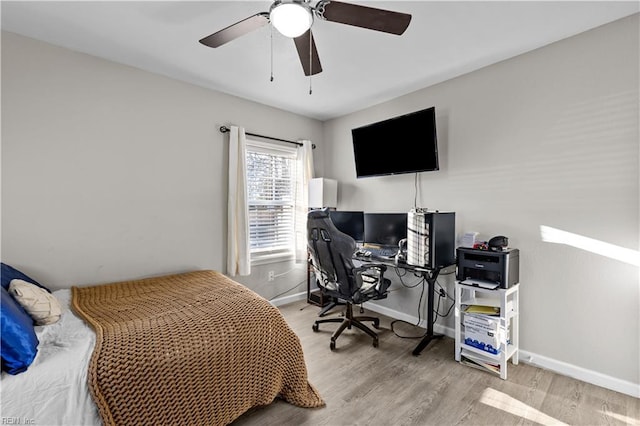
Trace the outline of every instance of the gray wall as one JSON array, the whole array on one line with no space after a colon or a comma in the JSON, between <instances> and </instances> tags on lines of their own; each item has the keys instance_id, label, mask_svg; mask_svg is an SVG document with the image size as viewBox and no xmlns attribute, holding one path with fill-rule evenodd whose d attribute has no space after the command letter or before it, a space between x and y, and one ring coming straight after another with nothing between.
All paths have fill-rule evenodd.
<instances>
[{"instance_id":1,"label":"gray wall","mask_svg":"<svg viewBox=\"0 0 640 426\"><path fill-rule=\"evenodd\" d=\"M322 123L318 121L97 58L56 47L11 33L2 32L2 259L54 289L204 268L225 271L228 136L218 132L219 125L244 125L248 131L290 139L311 139L322 150ZM303 265L281 263L268 267L284 274L272 283L267 283L265 267L256 267L252 276L239 279L269 298L291 287L292 282L301 282L307 276Z\"/></svg>"},{"instance_id":2,"label":"gray wall","mask_svg":"<svg viewBox=\"0 0 640 426\"><path fill-rule=\"evenodd\" d=\"M226 173L227 139L216 130L222 124L244 124L250 131L292 139L308 138L316 142L316 174L339 180L339 208L383 212L408 211L416 201L419 206L456 212L458 234L474 230L486 237L504 233L521 252L521 346L534 362L574 375L604 378L602 385L639 392L639 267L603 255L542 240L540 226L546 226L639 252L638 15L461 77L326 123L324 123L8 33L2 33L2 260L56 288L156 275L196 268L224 270L226 239ZM414 194L414 175L355 179L350 128L431 106L436 105L442 170L419 175L418 194ZM254 268L252 276L237 279L269 298L305 281L304 265L285 263ZM392 295L376 307L403 318L417 318L418 291L401 288L396 278ZM453 275L443 275L440 281L452 293ZM273 284L265 280L269 269L281 275ZM451 318L437 324L452 328Z\"/></svg>"},{"instance_id":3,"label":"gray wall","mask_svg":"<svg viewBox=\"0 0 640 426\"><path fill-rule=\"evenodd\" d=\"M568 363L572 371L590 370L620 380L631 389L639 383L639 290L638 267L607 256L614 254L609 246L601 255L565 244L545 242L541 234L542 225L624 248L638 258L639 238L638 19L637 15L460 77L325 123L325 176L339 180L338 210L358 209L373 212L405 212L413 206L416 195L419 207L456 212L457 235L474 230L486 238L496 235L508 235L511 247L520 248L521 347L537 362L557 365ZM442 170L419 174L417 195L414 191L415 174L355 179L350 128L435 105ZM377 305L382 312L417 317L419 289L405 290L395 278L395 292ZM453 275L443 275L439 281L453 294ZM438 323L453 329L452 317Z\"/></svg>"}]
</instances>

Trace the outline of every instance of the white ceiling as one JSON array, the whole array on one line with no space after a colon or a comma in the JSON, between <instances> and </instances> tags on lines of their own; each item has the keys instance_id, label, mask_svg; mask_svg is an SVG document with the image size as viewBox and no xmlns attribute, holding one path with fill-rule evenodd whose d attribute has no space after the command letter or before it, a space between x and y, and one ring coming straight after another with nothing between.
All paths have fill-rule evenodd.
<instances>
[{"instance_id":1,"label":"white ceiling","mask_svg":"<svg viewBox=\"0 0 640 426\"><path fill-rule=\"evenodd\" d=\"M202 46L197 40L256 13L268 11L271 1L82 1L63 2L2 1L0 12L2 29L86 53L322 120L344 115L497 62L638 12L640 7L639 1L542 1L538 2L508 1L487 2L481 1L351 1L355 3L412 14L412 21L404 35L397 36L316 19L312 29L324 71L310 79L304 76L293 42L274 31L273 42L274 82L270 81L270 26L266 26L215 49Z\"/></svg>"}]
</instances>

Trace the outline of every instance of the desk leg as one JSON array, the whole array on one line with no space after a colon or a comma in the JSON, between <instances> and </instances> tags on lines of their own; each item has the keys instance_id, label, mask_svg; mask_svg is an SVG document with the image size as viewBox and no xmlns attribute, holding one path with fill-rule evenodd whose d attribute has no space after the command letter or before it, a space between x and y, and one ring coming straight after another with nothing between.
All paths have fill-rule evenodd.
<instances>
[{"instance_id":1,"label":"desk leg","mask_svg":"<svg viewBox=\"0 0 640 426\"><path fill-rule=\"evenodd\" d=\"M434 314L433 310L434 306L435 288L435 284L439 271L438 269L431 274L424 272L423 275L428 284L428 306L427 327L427 331L424 337L412 352L413 356L418 356L423 349L433 340L444 337L440 334L434 334L433 329L433 320Z\"/></svg>"}]
</instances>

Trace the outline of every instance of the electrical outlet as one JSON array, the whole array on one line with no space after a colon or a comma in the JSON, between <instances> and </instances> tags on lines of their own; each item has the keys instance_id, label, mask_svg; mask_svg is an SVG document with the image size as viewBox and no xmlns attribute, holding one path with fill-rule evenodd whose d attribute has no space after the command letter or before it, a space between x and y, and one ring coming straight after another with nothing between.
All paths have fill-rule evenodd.
<instances>
[{"instance_id":1,"label":"electrical outlet","mask_svg":"<svg viewBox=\"0 0 640 426\"><path fill-rule=\"evenodd\" d=\"M275 275L274 271L269 271L268 274L268 281L274 281L275 277Z\"/></svg>"}]
</instances>

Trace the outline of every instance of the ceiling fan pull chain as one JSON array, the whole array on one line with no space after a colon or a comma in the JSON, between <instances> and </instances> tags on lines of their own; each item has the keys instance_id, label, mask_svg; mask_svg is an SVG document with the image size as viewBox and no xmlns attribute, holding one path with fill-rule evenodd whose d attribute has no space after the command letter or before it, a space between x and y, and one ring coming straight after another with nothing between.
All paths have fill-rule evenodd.
<instances>
[{"instance_id":1,"label":"ceiling fan pull chain","mask_svg":"<svg viewBox=\"0 0 640 426\"><path fill-rule=\"evenodd\" d=\"M273 69L273 26L271 26L270 33L270 71L271 73L270 78L270 82L274 82Z\"/></svg>"}]
</instances>

